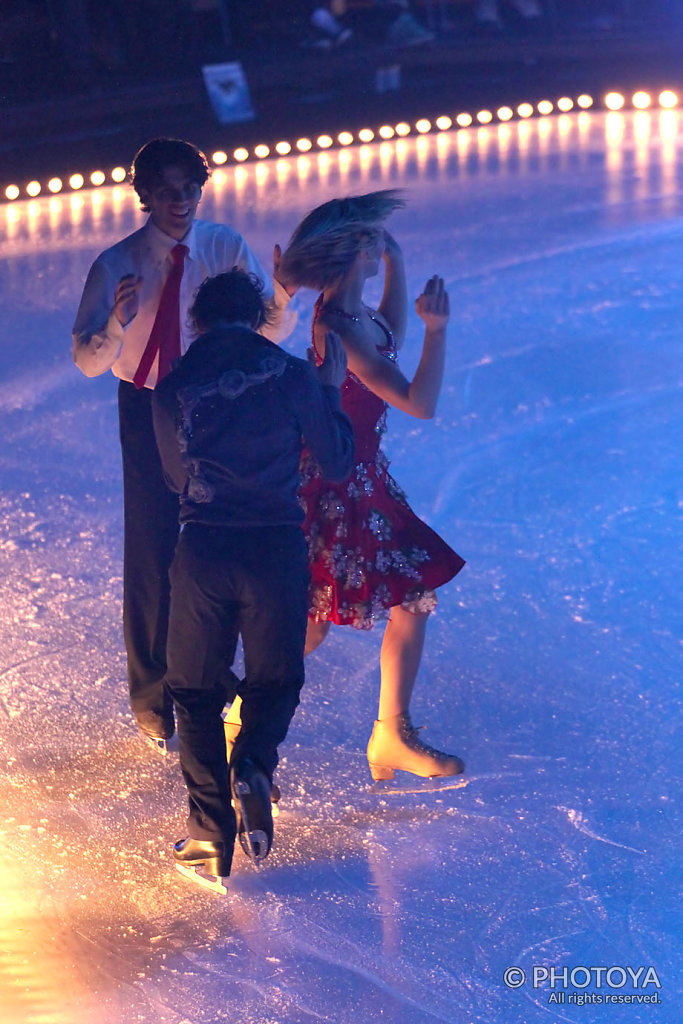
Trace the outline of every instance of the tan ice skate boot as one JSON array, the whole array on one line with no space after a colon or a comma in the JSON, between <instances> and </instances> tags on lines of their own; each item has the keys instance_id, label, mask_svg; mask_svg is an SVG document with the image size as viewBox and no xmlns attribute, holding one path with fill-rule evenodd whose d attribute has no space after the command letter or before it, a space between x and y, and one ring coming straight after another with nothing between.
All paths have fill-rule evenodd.
<instances>
[{"instance_id":1,"label":"tan ice skate boot","mask_svg":"<svg viewBox=\"0 0 683 1024\"><path fill-rule=\"evenodd\" d=\"M224 725L226 749L227 760L230 764L233 747L241 728L241 723L224 720Z\"/></svg>"},{"instance_id":2,"label":"tan ice skate boot","mask_svg":"<svg viewBox=\"0 0 683 1024\"><path fill-rule=\"evenodd\" d=\"M443 777L456 775L464 771L464 763L460 758L437 750L423 743L417 736L418 729L412 725L409 713L407 712L386 719L375 721L372 734L367 747L367 755L372 778L376 781L393 779L395 770L401 770L423 777Z\"/></svg>"}]
</instances>

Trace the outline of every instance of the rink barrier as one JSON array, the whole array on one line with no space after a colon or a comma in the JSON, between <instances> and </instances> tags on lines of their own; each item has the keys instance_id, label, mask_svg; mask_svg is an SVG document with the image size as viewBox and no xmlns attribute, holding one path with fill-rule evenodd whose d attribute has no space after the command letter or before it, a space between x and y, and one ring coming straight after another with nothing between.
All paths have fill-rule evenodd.
<instances>
[{"instance_id":1,"label":"rink barrier","mask_svg":"<svg viewBox=\"0 0 683 1024\"><path fill-rule=\"evenodd\" d=\"M654 97L647 91L639 90L632 94L630 101L624 93L617 91L608 92L599 104L591 95L582 94L574 98L565 95L554 101L543 99L535 103L523 102L515 107L504 105L494 110L482 109L472 113L464 111L455 114L419 119L412 124L404 121L392 125L386 124L374 128L364 127L353 133L345 130L335 135L321 134L313 138L303 136L293 141L282 140L274 143L260 143L251 147L239 146L230 153L218 149L211 154L210 161L215 168L231 163L237 165L250 161L259 161L276 156L282 157L370 143L378 140L387 141L397 138L426 134L546 116L556 112L563 113L594 108L615 111L627 109L644 110L652 108L673 109L679 105L678 93L670 89L664 89ZM70 191L77 192L85 187L97 188L107 184L121 184L128 178L126 167L117 166L105 173L102 169L93 170L87 178L80 172L72 173L67 180L54 176L43 182L33 179L21 186L15 183L7 184L2 191L5 200L10 203L25 197L34 198L42 194L57 194Z\"/></svg>"}]
</instances>

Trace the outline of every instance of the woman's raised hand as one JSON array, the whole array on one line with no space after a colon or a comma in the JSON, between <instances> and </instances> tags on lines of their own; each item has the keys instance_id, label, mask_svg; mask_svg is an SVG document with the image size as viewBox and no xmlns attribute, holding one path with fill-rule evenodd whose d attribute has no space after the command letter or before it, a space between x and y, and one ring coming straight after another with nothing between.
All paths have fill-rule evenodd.
<instances>
[{"instance_id":1,"label":"woman's raised hand","mask_svg":"<svg viewBox=\"0 0 683 1024\"><path fill-rule=\"evenodd\" d=\"M427 330L434 330L445 329L450 315L449 297L442 278L435 274L428 280L422 293L415 302L415 310L424 322Z\"/></svg>"}]
</instances>

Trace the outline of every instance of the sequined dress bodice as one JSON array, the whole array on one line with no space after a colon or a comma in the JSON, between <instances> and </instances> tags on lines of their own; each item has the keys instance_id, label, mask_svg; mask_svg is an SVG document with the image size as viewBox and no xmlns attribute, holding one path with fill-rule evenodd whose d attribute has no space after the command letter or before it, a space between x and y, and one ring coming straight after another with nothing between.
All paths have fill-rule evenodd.
<instances>
[{"instance_id":1,"label":"sequined dress bodice","mask_svg":"<svg viewBox=\"0 0 683 1024\"><path fill-rule=\"evenodd\" d=\"M353 422L356 461L374 461L379 450L381 439L386 430L388 404L371 391L352 373L348 369L340 390L342 408ZM377 347L377 351L388 360L397 361L397 347L392 331L380 320L369 312L370 318L385 332L386 344ZM332 311L338 315L353 320L358 319L334 307ZM321 362L321 357L315 345L314 329L312 342L317 362ZM313 321L314 327L319 314L320 307L317 303Z\"/></svg>"}]
</instances>

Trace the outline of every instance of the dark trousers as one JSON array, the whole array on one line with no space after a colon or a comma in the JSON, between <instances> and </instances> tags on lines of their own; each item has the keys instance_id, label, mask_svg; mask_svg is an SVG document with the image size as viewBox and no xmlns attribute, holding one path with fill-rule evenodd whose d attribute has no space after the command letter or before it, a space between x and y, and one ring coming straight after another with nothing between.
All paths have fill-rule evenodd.
<instances>
[{"instance_id":1,"label":"dark trousers","mask_svg":"<svg viewBox=\"0 0 683 1024\"><path fill-rule=\"evenodd\" d=\"M225 701L224 666L233 661L239 634L242 638L246 675L240 687L242 727L231 757L233 766L249 756L271 779L278 761L277 747L284 739L297 705L304 678L304 648L307 622L309 572L305 540L299 526L240 528L188 524L182 531L171 569L171 598L166 685L175 702L181 767L188 791L189 805L188 833L193 838L234 840L235 820L230 800L225 741L221 713Z\"/></svg>"},{"instance_id":2,"label":"dark trousers","mask_svg":"<svg viewBox=\"0 0 683 1024\"><path fill-rule=\"evenodd\" d=\"M152 390L137 390L132 383L121 381L119 385L119 415L123 468L124 518L123 627L127 656L130 699L133 712L170 710L171 701L164 691L163 680L166 670L166 644L170 597L169 570L177 541L179 505L178 497L168 489L164 481L153 428L151 405Z\"/></svg>"}]
</instances>

